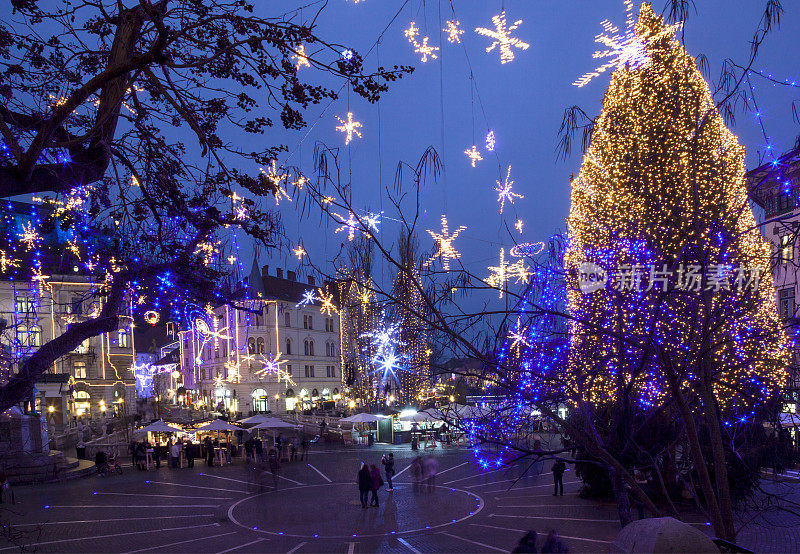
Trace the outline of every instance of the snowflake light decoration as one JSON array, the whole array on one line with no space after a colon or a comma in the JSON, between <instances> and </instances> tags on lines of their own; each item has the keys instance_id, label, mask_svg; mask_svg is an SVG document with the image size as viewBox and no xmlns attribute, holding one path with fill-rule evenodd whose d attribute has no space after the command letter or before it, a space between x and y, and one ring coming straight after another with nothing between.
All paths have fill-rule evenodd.
<instances>
[{"instance_id":1,"label":"snowflake light decoration","mask_svg":"<svg viewBox=\"0 0 800 554\"><path fill-rule=\"evenodd\" d=\"M299 71L301 67L305 66L308 67L312 67L306 55L305 50L305 46L302 44L298 44L296 47L296 53L293 57L296 62L295 67L296 71Z\"/></svg>"},{"instance_id":2,"label":"snowflake light decoration","mask_svg":"<svg viewBox=\"0 0 800 554\"><path fill-rule=\"evenodd\" d=\"M350 49L344 49L340 54L343 60L347 61L347 62L351 61L354 57L355 56L354 52Z\"/></svg>"},{"instance_id":3,"label":"snowflake light decoration","mask_svg":"<svg viewBox=\"0 0 800 554\"><path fill-rule=\"evenodd\" d=\"M494 131L490 130L487 134L485 140L485 146L487 151L492 152L495 150L496 140Z\"/></svg>"},{"instance_id":4,"label":"snowflake light decoration","mask_svg":"<svg viewBox=\"0 0 800 554\"><path fill-rule=\"evenodd\" d=\"M370 339L370 345L366 351L372 350L370 360L373 369L368 373L376 379L372 382L377 390L385 391L387 384L392 380L398 388L402 385L398 377L398 372L405 369L401 363L406 357L397 353L397 348L406 344L399 340L400 322L395 322L388 325L383 317L375 330L369 333L362 334L361 337Z\"/></svg>"},{"instance_id":5,"label":"snowflake light decoration","mask_svg":"<svg viewBox=\"0 0 800 554\"><path fill-rule=\"evenodd\" d=\"M470 160L472 168L476 167L476 162L484 160L480 153L477 149L476 145L472 145L471 149L464 150L464 153Z\"/></svg>"},{"instance_id":6,"label":"snowflake light decoration","mask_svg":"<svg viewBox=\"0 0 800 554\"><path fill-rule=\"evenodd\" d=\"M466 226L459 226L451 235L449 232L447 219L445 215L441 216L442 231L439 233L429 230L427 231L436 243L438 247L438 251L425 262L426 266L432 264L437 258L441 258L443 269L450 270L450 260L458 259L462 255L453 247L453 242L462 231L466 230Z\"/></svg>"},{"instance_id":7,"label":"snowflake light decoration","mask_svg":"<svg viewBox=\"0 0 800 554\"><path fill-rule=\"evenodd\" d=\"M647 54L647 43L671 35L682 26L681 22L671 25L666 25L662 31L652 36L640 36L636 34L633 10L633 0L624 0L626 11L626 32L622 35L619 29L607 20L601 22L604 32L595 37L595 42L603 45L607 49L595 51L593 55L594 59L611 58L608 62L600 66L593 71L585 74L572 84L578 87L583 87L596 77L609 70L626 68L630 71L634 71L649 65L649 58Z\"/></svg>"},{"instance_id":8,"label":"snowflake light decoration","mask_svg":"<svg viewBox=\"0 0 800 554\"><path fill-rule=\"evenodd\" d=\"M42 240L42 236L38 232L29 220L23 227L21 232L18 236L19 240L26 245L26 250L30 250L35 249Z\"/></svg>"},{"instance_id":9,"label":"snowflake light decoration","mask_svg":"<svg viewBox=\"0 0 800 554\"><path fill-rule=\"evenodd\" d=\"M333 294L331 293L328 294L321 292L317 298L321 302L320 311L323 315L327 315L329 316L336 312L336 308L333 303Z\"/></svg>"},{"instance_id":10,"label":"snowflake light decoration","mask_svg":"<svg viewBox=\"0 0 800 554\"><path fill-rule=\"evenodd\" d=\"M274 190L276 205L280 203L281 196L291 202L291 198L283 188L283 183L287 180L287 175L279 171L275 160L272 161L267 171L262 168L259 169L263 173L273 186Z\"/></svg>"},{"instance_id":11,"label":"snowflake light decoration","mask_svg":"<svg viewBox=\"0 0 800 554\"><path fill-rule=\"evenodd\" d=\"M380 223L380 218L383 213L382 211L378 213L369 213L362 218L363 224L365 228L365 235L367 231L376 233L379 231L378 226Z\"/></svg>"},{"instance_id":12,"label":"snowflake light decoration","mask_svg":"<svg viewBox=\"0 0 800 554\"><path fill-rule=\"evenodd\" d=\"M532 346L528 342L526 337L528 329L522 325L520 317L518 316L515 327L508 333L508 340L512 341L508 348L513 349L519 349L521 345L528 347Z\"/></svg>"},{"instance_id":13,"label":"snowflake light decoration","mask_svg":"<svg viewBox=\"0 0 800 554\"><path fill-rule=\"evenodd\" d=\"M354 134L359 138L363 138L361 133L357 129L363 127L360 122L353 120L353 113L348 112L346 121L337 116L334 117L342 124L337 126L335 130L345 133L346 138L345 143L348 146L351 141Z\"/></svg>"},{"instance_id":14,"label":"snowflake light decoration","mask_svg":"<svg viewBox=\"0 0 800 554\"><path fill-rule=\"evenodd\" d=\"M480 35L489 37L495 40L490 46L486 48L486 53L491 52L494 48L499 46L501 57L501 65L513 61L515 56L512 47L518 48L522 50L527 50L530 45L519 39L511 36L511 32L517 29L523 21L519 20L515 21L513 25L508 26L505 11L501 11L500 14L492 17L492 23L496 26L494 30L486 28L476 28L474 31Z\"/></svg>"},{"instance_id":15,"label":"snowflake light decoration","mask_svg":"<svg viewBox=\"0 0 800 554\"><path fill-rule=\"evenodd\" d=\"M299 259L303 259L302 258L303 255L307 254L302 245L298 244L298 246L294 249L293 250L294 255Z\"/></svg>"},{"instance_id":16,"label":"snowflake light decoration","mask_svg":"<svg viewBox=\"0 0 800 554\"><path fill-rule=\"evenodd\" d=\"M348 235L348 240L351 241L354 239L356 231L358 230L359 224L353 212L349 212L347 219L338 214L334 213L334 216L340 219L342 225L335 230L336 233L343 231L347 231Z\"/></svg>"},{"instance_id":17,"label":"snowflake light decoration","mask_svg":"<svg viewBox=\"0 0 800 554\"><path fill-rule=\"evenodd\" d=\"M523 220L519 219L518 219L515 224L515 227L517 231L522 235L524 224Z\"/></svg>"},{"instance_id":18,"label":"snowflake light decoration","mask_svg":"<svg viewBox=\"0 0 800 554\"><path fill-rule=\"evenodd\" d=\"M461 35L466 32L460 27L460 22L457 20L447 20L446 23L446 27L441 30L446 32L448 36L447 37L448 42L453 43L461 43Z\"/></svg>"},{"instance_id":19,"label":"snowflake light decoration","mask_svg":"<svg viewBox=\"0 0 800 554\"><path fill-rule=\"evenodd\" d=\"M414 52L422 55L421 60L423 63L427 62L429 56L433 59L437 59L437 55L435 53L439 48L428 45L429 37L423 37L421 43L416 40L419 35L419 31L414 21L412 21L409 28L404 31L404 34L408 40L414 47Z\"/></svg>"},{"instance_id":20,"label":"snowflake light decoration","mask_svg":"<svg viewBox=\"0 0 800 554\"><path fill-rule=\"evenodd\" d=\"M262 368L253 373L259 377L265 377L269 375L273 375L277 377L278 381L284 380L288 383L295 384L286 370L281 367L287 361L282 359L282 355L279 351L276 356L271 352L265 356L262 355Z\"/></svg>"},{"instance_id":21,"label":"snowflake light decoration","mask_svg":"<svg viewBox=\"0 0 800 554\"><path fill-rule=\"evenodd\" d=\"M506 201L512 204L514 203L514 198L524 198L524 196L520 194L512 192L514 181L510 179L511 166L509 166L507 172L504 182L502 183L498 180L496 181L497 185L494 189L498 194L498 200L501 204L500 209L500 214L502 214L504 209L504 205Z\"/></svg>"},{"instance_id":22,"label":"snowflake light decoration","mask_svg":"<svg viewBox=\"0 0 800 554\"><path fill-rule=\"evenodd\" d=\"M304 292L301 301L295 306L298 308L311 304L314 304L318 299L316 295L316 291L313 289L309 289Z\"/></svg>"},{"instance_id":23,"label":"snowflake light decoration","mask_svg":"<svg viewBox=\"0 0 800 554\"><path fill-rule=\"evenodd\" d=\"M515 278L517 283L528 283L532 274L522 259L510 264L506 261L505 256L504 248L500 248L500 260L498 266L491 266L486 268L493 273L485 280L491 287L499 289L499 297L502 298L504 294L504 290L506 285L511 278Z\"/></svg>"},{"instance_id":24,"label":"snowflake light decoration","mask_svg":"<svg viewBox=\"0 0 800 554\"><path fill-rule=\"evenodd\" d=\"M8 256L6 252L0 249L0 269L2 272L6 272L8 268L19 267L19 262L16 260Z\"/></svg>"}]
</instances>

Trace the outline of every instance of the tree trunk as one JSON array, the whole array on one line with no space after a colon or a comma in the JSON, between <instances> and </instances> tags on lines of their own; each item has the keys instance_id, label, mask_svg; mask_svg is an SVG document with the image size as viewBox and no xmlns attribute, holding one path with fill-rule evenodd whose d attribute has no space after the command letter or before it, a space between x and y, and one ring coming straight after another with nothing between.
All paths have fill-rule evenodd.
<instances>
[{"instance_id":1,"label":"tree trunk","mask_svg":"<svg viewBox=\"0 0 800 554\"><path fill-rule=\"evenodd\" d=\"M628 492L618 471L613 468L608 468L610 473L614 493L617 503L617 508L621 526L624 527L632 522L630 502Z\"/></svg>"}]
</instances>

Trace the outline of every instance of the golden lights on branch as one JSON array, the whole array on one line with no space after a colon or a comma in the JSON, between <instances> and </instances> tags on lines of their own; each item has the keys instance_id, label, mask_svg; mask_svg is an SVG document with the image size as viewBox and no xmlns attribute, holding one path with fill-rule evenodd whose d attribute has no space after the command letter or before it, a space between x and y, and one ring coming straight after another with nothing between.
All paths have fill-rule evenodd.
<instances>
[{"instance_id":1,"label":"golden lights on branch","mask_svg":"<svg viewBox=\"0 0 800 554\"><path fill-rule=\"evenodd\" d=\"M442 229L441 232L427 231L437 244L438 250L425 263L426 266L432 264L437 258L441 258L443 269L450 270L450 260L460 259L461 254L453 247L453 242L462 231L466 230L466 226L459 226L451 235L449 231L446 215L442 215L441 220Z\"/></svg>"},{"instance_id":2,"label":"golden lights on branch","mask_svg":"<svg viewBox=\"0 0 800 554\"><path fill-rule=\"evenodd\" d=\"M531 46L527 43L515 37L511 36L511 32L515 30L522 24L522 20L515 21L513 25L508 26L506 18L506 12L503 11L499 14L492 17L492 22L495 27L494 29L482 28L476 28L475 32L482 36L486 36L494 40L491 45L486 48L487 53L498 47L501 55L501 63L505 64L514 60L515 56L513 48L518 48L522 50L526 50Z\"/></svg>"},{"instance_id":3,"label":"golden lights on branch","mask_svg":"<svg viewBox=\"0 0 800 554\"><path fill-rule=\"evenodd\" d=\"M348 112L346 121L338 116L335 116L337 120L342 124L338 126L337 125L336 130L345 134L345 144L348 145L351 141L354 134L359 138L363 138L358 129L363 127L361 123L353 119L353 113Z\"/></svg>"}]
</instances>

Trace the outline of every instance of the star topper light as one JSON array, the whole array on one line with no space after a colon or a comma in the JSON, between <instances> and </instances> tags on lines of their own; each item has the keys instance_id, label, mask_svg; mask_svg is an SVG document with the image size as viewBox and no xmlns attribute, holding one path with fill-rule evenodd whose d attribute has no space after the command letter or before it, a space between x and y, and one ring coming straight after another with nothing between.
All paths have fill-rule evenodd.
<instances>
[{"instance_id":1,"label":"star topper light","mask_svg":"<svg viewBox=\"0 0 800 554\"><path fill-rule=\"evenodd\" d=\"M631 71L646 67L650 62L646 47L649 42L671 35L682 27L682 21L672 25L666 25L664 29L655 35L647 36L640 36L636 34L633 12L633 0L624 0L626 12L626 31L622 35L619 29L607 20L601 22L604 32L595 37L595 42L603 45L608 49L595 51L592 57L596 59L611 58L610 60L593 71L585 74L572 84L578 87L583 87L596 77L610 69L617 69L626 68Z\"/></svg>"},{"instance_id":2,"label":"star topper light","mask_svg":"<svg viewBox=\"0 0 800 554\"><path fill-rule=\"evenodd\" d=\"M336 130L344 133L346 138L345 143L347 146L351 141L354 134L359 138L363 138L361 133L356 129L363 127L360 122L353 120L353 116L352 112L348 112L346 121L337 116L334 117L342 124L338 126L337 125Z\"/></svg>"},{"instance_id":3,"label":"star topper light","mask_svg":"<svg viewBox=\"0 0 800 554\"><path fill-rule=\"evenodd\" d=\"M522 24L522 20L515 21L513 25L508 26L506 18L506 13L503 9L500 14L492 17L492 23L496 26L494 30L486 28L476 28L475 32L482 36L486 36L495 40L490 46L486 48L486 53L491 52L494 48L499 46L499 50L501 55L501 64L505 64L513 61L515 56L512 47L518 48L522 50L527 50L530 45L519 39L511 36L511 32L515 30Z\"/></svg>"},{"instance_id":4,"label":"star topper light","mask_svg":"<svg viewBox=\"0 0 800 554\"><path fill-rule=\"evenodd\" d=\"M461 254L453 247L453 242L462 231L466 230L466 226L460 226L450 235L446 215L442 215L441 219L442 229L441 234L427 229L427 231L436 243L438 247L438 251L425 262L426 266L432 264L437 258L441 258L443 269L450 270L450 260L454 260L460 258Z\"/></svg>"},{"instance_id":5,"label":"star topper light","mask_svg":"<svg viewBox=\"0 0 800 554\"><path fill-rule=\"evenodd\" d=\"M480 153L477 149L476 145L472 145L471 149L464 150L464 154L470 159L472 168L476 167L476 162L484 160Z\"/></svg>"},{"instance_id":6,"label":"star topper light","mask_svg":"<svg viewBox=\"0 0 800 554\"><path fill-rule=\"evenodd\" d=\"M514 181L510 179L511 166L509 166L507 172L504 182L498 180L496 181L497 185L494 189L494 191L498 192L498 200L501 204L500 209L500 214L502 214L504 209L504 205L506 201L514 205L514 198L524 198L524 196L520 194L512 192Z\"/></svg>"}]
</instances>

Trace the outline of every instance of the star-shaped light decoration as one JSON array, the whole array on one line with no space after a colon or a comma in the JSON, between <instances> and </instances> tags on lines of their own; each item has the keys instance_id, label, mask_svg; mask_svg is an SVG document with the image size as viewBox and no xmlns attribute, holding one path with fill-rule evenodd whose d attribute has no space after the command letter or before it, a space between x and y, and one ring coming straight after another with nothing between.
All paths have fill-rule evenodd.
<instances>
[{"instance_id":1,"label":"star-shaped light decoration","mask_svg":"<svg viewBox=\"0 0 800 554\"><path fill-rule=\"evenodd\" d=\"M379 231L378 226L380 223L380 218L383 212L376 213L369 213L362 218L362 221L365 228L365 235L367 231L376 233Z\"/></svg>"},{"instance_id":2,"label":"star-shaped light decoration","mask_svg":"<svg viewBox=\"0 0 800 554\"><path fill-rule=\"evenodd\" d=\"M276 160L273 159L268 169L260 168L260 171L263 173L273 186L274 190L276 205L280 203L281 196L291 202L291 198L283 188L283 184L286 180L288 176L284 173L281 173L277 167Z\"/></svg>"},{"instance_id":3,"label":"star-shaped light decoration","mask_svg":"<svg viewBox=\"0 0 800 554\"><path fill-rule=\"evenodd\" d=\"M317 299L321 302L320 311L323 315L327 315L329 316L336 312L336 308L333 303L333 294L331 293L327 294L321 291Z\"/></svg>"},{"instance_id":4,"label":"star-shaped light decoration","mask_svg":"<svg viewBox=\"0 0 800 554\"><path fill-rule=\"evenodd\" d=\"M296 62L295 67L298 72L302 66L308 67L312 67L306 55L305 51L305 47L302 43L295 46L296 54L292 56Z\"/></svg>"},{"instance_id":5,"label":"star-shaped light decoration","mask_svg":"<svg viewBox=\"0 0 800 554\"><path fill-rule=\"evenodd\" d=\"M506 285L511 278L515 278L517 284L522 283L528 283L531 277L531 273L523 260L519 260L510 265L505 259L504 247L500 249L500 260L498 266L491 266L486 268L493 273L485 280L491 287L499 289L499 297L502 298L504 294L504 289Z\"/></svg>"},{"instance_id":6,"label":"star-shaped light decoration","mask_svg":"<svg viewBox=\"0 0 800 554\"><path fill-rule=\"evenodd\" d=\"M230 255L227 259L227 260L229 263L229 265L234 265L237 259L236 256L232 255Z\"/></svg>"},{"instance_id":7,"label":"star-shaped light decoration","mask_svg":"<svg viewBox=\"0 0 800 554\"><path fill-rule=\"evenodd\" d=\"M476 162L484 160L480 153L477 149L476 145L474 145L469 149L465 150L464 153L470 159L472 168L476 167Z\"/></svg>"},{"instance_id":8,"label":"star-shaped light decoration","mask_svg":"<svg viewBox=\"0 0 800 554\"><path fill-rule=\"evenodd\" d=\"M233 360L230 360L224 363L224 367L226 371L227 381L231 383L239 383L241 380L241 376L239 363Z\"/></svg>"},{"instance_id":9,"label":"star-shaped light decoration","mask_svg":"<svg viewBox=\"0 0 800 554\"><path fill-rule=\"evenodd\" d=\"M494 30L486 28L476 28L475 31L480 35L492 38L494 41L490 46L486 48L486 53L491 52L494 48L499 46L501 57L501 63L504 64L513 61L515 56L512 47L518 48L522 50L527 50L530 45L519 39L511 36L511 32L517 29L523 20L516 20L513 25L508 26L505 11L501 11L499 15L493 16L492 21L495 27Z\"/></svg>"},{"instance_id":10,"label":"star-shaped light decoration","mask_svg":"<svg viewBox=\"0 0 800 554\"><path fill-rule=\"evenodd\" d=\"M269 375L273 375L276 376L279 382L282 380L293 385L295 384L286 370L281 367L287 361L282 359L282 355L279 351L275 356L271 351L268 355L264 356L262 361L263 365L261 369L255 371L254 374L260 377L265 377Z\"/></svg>"},{"instance_id":11,"label":"star-shaped light decoration","mask_svg":"<svg viewBox=\"0 0 800 554\"><path fill-rule=\"evenodd\" d=\"M515 224L515 227L517 231L522 235L524 224L523 220L519 219L518 219Z\"/></svg>"},{"instance_id":12,"label":"star-shaped light decoration","mask_svg":"<svg viewBox=\"0 0 800 554\"><path fill-rule=\"evenodd\" d=\"M304 255L308 253L306 252L301 244L297 244L299 245L294 249L293 250L294 255L299 259L302 259L303 254Z\"/></svg>"},{"instance_id":13,"label":"star-shaped light decoration","mask_svg":"<svg viewBox=\"0 0 800 554\"><path fill-rule=\"evenodd\" d=\"M409 28L404 31L404 34L408 40L414 47L414 52L422 54L421 60L423 63L427 62L429 56L433 59L437 59L437 55L435 53L439 48L428 45L429 37L423 37L421 43L416 40L419 35L419 29L416 27L415 22L412 21Z\"/></svg>"},{"instance_id":14,"label":"star-shaped light decoration","mask_svg":"<svg viewBox=\"0 0 800 554\"><path fill-rule=\"evenodd\" d=\"M298 308L311 304L318 300L315 289L309 289L304 292L301 301L295 306Z\"/></svg>"},{"instance_id":15,"label":"star-shaped light decoration","mask_svg":"<svg viewBox=\"0 0 800 554\"><path fill-rule=\"evenodd\" d=\"M506 201L512 204L514 203L514 198L524 198L524 196L520 194L512 192L514 181L510 179L511 166L509 166L507 172L504 182L496 181L497 185L494 189L498 194L498 200L501 204L500 209L500 214L502 214L504 209L504 205Z\"/></svg>"},{"instance_id":16,"label":"star-shaped light decoration","mask_svg":"<svg viewBox=\"0 0 800 554\"><path fill-rule=\"evenodd\" d=\"M294 182L293 181L294 186L301 190L303 189L303 187L309 180L308 178L301 174L300 174Z\"/></svg>"},{"instance_id":17,"label":"star-shaped light decoration","mask_svg":"<svg viewBox=\"0 0 800 554\"><path fill-rule=\"evenodd\" d=\"M465 32L460 26L460 22L457 20L447 20L446 23L446 27L441 30L446 32L448 36L447 37L448 42L453 43L461 43L461 35Z\"/></svg>"},{"instance_id":18,"label":"star-shaped light decoration","mask_svg":"<svg viewBox=\"0 0 800 554\"><path fill-rule=\"evenodd\" d=\"M31 221L28 221L23 227L21 232L18 236L19 240L26 245L26 250L30 250L35 249L42 240L42 236L38 232L33 226Z\"/></svg>"},{"instance_id":19,"label":"star-shaped light decoration","mask_svg":"<svg viewBox=\"0 0 800 554\"><path fill-rule=\"evenodd\" d=\"M494 131L490 130L487 134L485 140L485 146L487 151L492 152L495 150L496 140Z\"/></svg>"},{"instance_id":20,"label":"star-shaped light decoration","mask_svg":"<svg viewBox=\"0 0 800 554\"><path fill-rule=\"evenodd\" d=\"M441 258L443 269L450 270L450 260L458 259L462 255L453 247L453 242L462 231L466 230L466 226L459 226L451 235L449 232L447 218L443 214L441 218L442 229L441 234L427 229L427 231L436 242L439 250L425 262L426 266L432 264L437 258Z\"/></svg>"},{"instance_id":21,"label":"star-shaped light decoration","mask_svg":"<svg viewBox=\"0 0 800 554\"><path fill-rule=\"evenodd\" d=\"M619 29L607 20L601 22L604 32L595 37L595 42L603 45L607 49L594 51L593 58L611 58L608 62L600 66L593 71L585 74L572 84L578 87L583 87L596 77L610 69L619 69L626 68L630 71L634 71L649 65L649 57L647 53L647 44L651 42L671 35L682 27L682 21L672 25L666 25L663 30L652 36L640 36L636 35L632 0L624 0L626 9L626 30L623 35Z\"/></svg>"},{"instance_id":22,"label":"star-shaped light decoration","mask_svg":"<svg viewBox=\"0 0 800 554\"><path fill-rule=\"evenodd\" d=\"M215 257L219 252L219 250L216 243L210 241L206 241L197 244L194 254L199 256L202 258L204 265L208 266L213 262Z\"/></svg>"},{"instance_id":23,"label":"star-shaped light decoration","mask_svg":"<svg viewBox=\"0 0 800 554\"><path fill-rule=\"evenodd\" d=\"M512 341L508 349L519 349L521 345L531 347L527 340L527 327L523 326L519 317L518 317L514 328L508 333L508 340Z\"/></svg>"},{"instance_id":24,"label":"star-shaped light decoration","mask_svg":"<svg viewBox=\"0 0 800 554\"><path fill-rule=\"evenodd\" d=\"M335 230L336 233L343 231L347 231L348 235L348 240L351 241L354 239L355 233L358 229L359 224L353 212L349 212L347 218L335 213L333 215L341 220L342 225Z\"/></svg>"},{"instance_id":25,"label":"star-shaped light decoration","mask_svg":"<svg viewBox=\"0 0 800 554\"><path fill-rule=\"evenodd\" d=\"M351 141L354 134L359 138L363 138L361 133L357 129L363 127L360 122L353 120L353 113L348 112L346 121L337 116L334 117L342 124L337 126L335 130L345 133L345 144L348 145Z\"/></svg>"},{"instance_id":26,"label":"star-shaped light decoration","mask_svg":"<svg viewBox=\"0 0 800 554\"><path fill-rule=\"evenodd\" d=\"M6 272L8 268L19 267L19 262L8 256L6 252L0 249L0 269L2 272Z\"/></svg>"}]
</instances>

